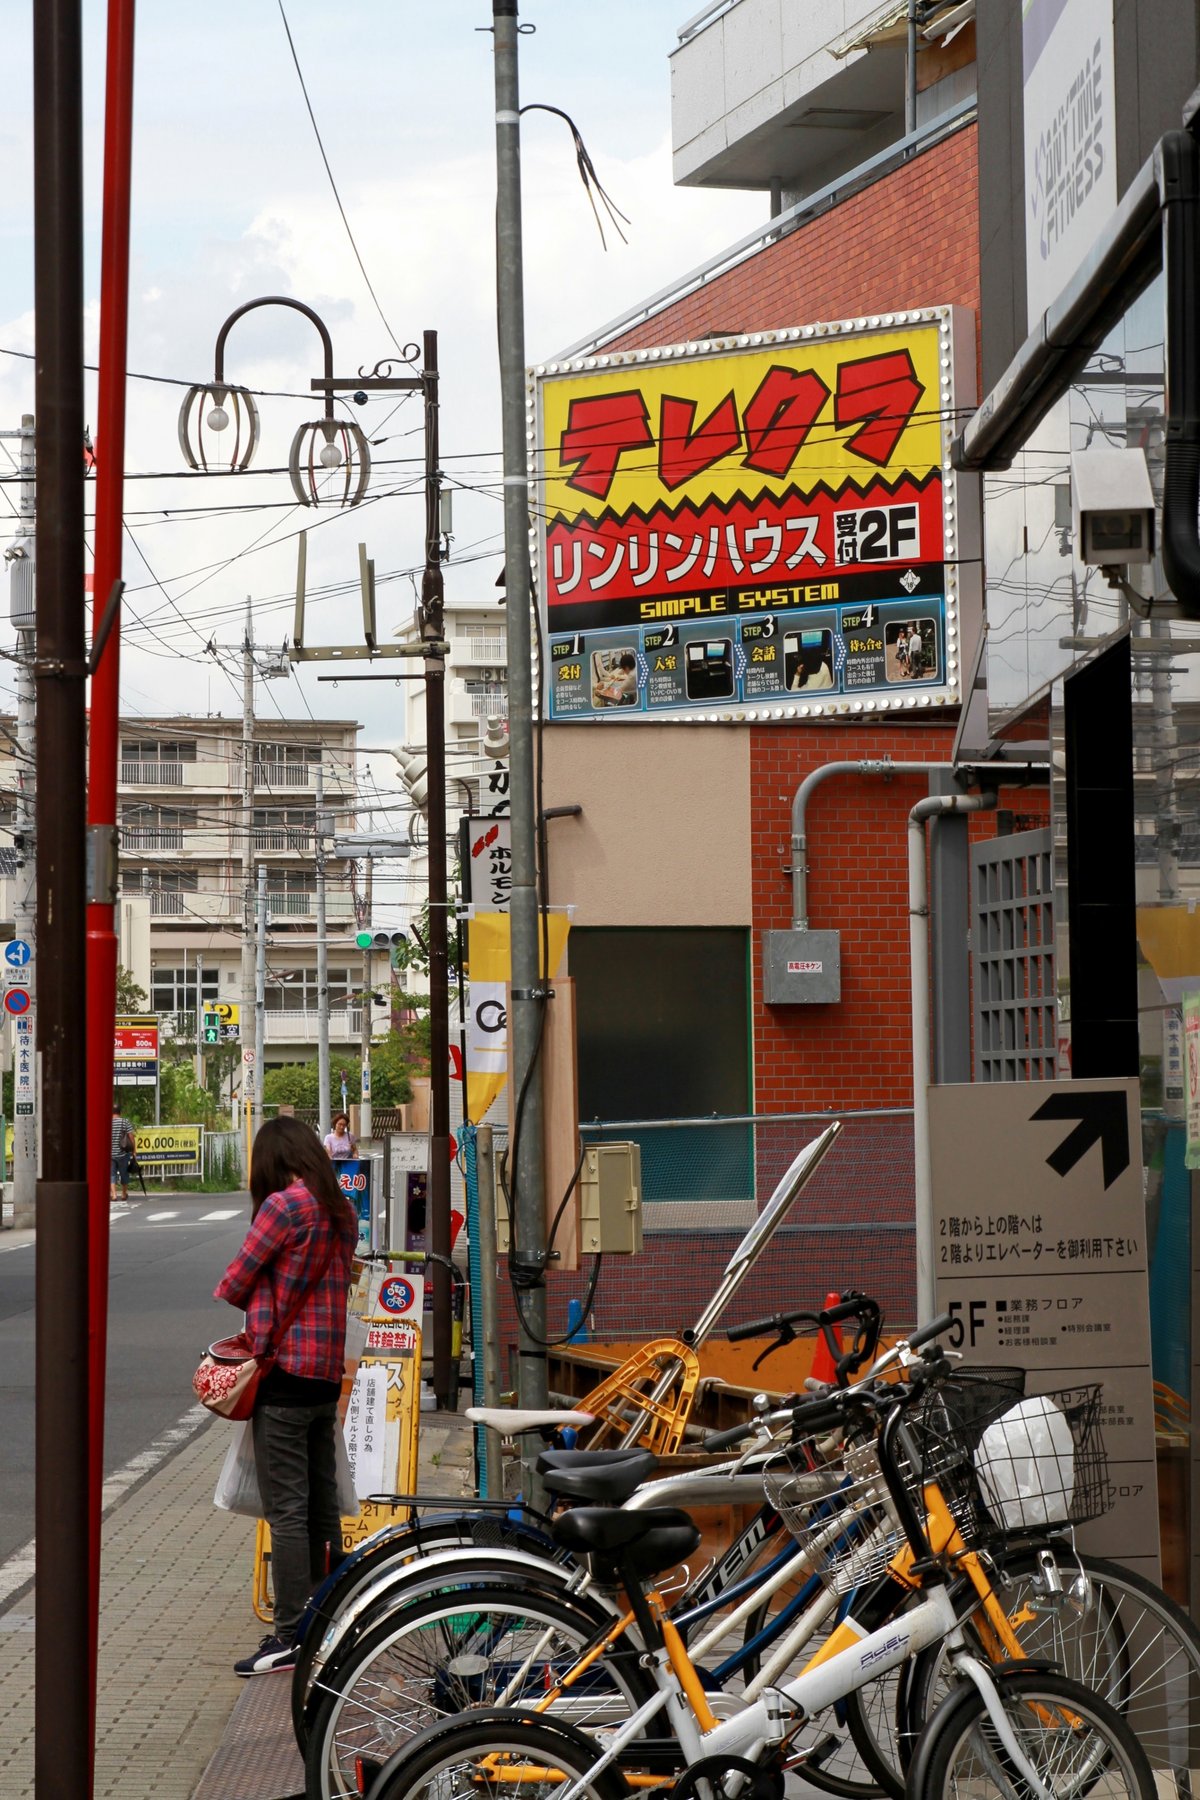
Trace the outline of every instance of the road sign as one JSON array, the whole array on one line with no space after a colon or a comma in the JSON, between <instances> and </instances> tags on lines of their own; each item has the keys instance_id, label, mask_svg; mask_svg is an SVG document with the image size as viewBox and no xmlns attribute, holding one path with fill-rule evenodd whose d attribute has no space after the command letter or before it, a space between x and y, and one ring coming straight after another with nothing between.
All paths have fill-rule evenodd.
<instances>
[{"instance_id":1,"label":"road sign","mask_svg":"<svg viewBox=\"0 0 1200 1800\"><path fill-rule=\"evenodd\" d=\"M12 1016L19 1017L27 1012L31 1004L29 992L23 988L10 988L5 991L3 1004L5 1011Z\"/></svg>"},{"instance_id":2,"label":"road sign","mask_svg":"<svg viewBox=\"0 0 1200 1800\"><path fill-rule=\"evenodd\" d=\"M245 1048L242 1053L242 1059L245 1064L251 1065L255 1062L256 1058L255 1052L253 1048Z\"/></svg>"},{"instance_id":3,"label":"road sign","mask_svg":"<svg viewBox=\"0 0 1200 1800\"><path fill-rule=\"evenodd\" d=\"M23 967L32 960L32 950L27 941L15 939L5 945L4 950L5 961L10 966L18 968Z\"/></svg>"}]
</instances>

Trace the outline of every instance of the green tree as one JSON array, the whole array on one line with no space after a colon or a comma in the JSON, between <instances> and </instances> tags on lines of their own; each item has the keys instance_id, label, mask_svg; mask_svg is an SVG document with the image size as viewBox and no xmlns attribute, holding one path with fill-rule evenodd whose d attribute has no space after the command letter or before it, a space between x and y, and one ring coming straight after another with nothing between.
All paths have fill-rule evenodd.
<instances>
[{"instance_id":1,"label":"green tree","mask_svg":"<svg viewBox=\"0 0 1200 1800\"><path fill-rule=\"evenodd\" d=\"M375 1105L389 1107L400 1105L412 1099L411 1075L414 1067L408 1033L393 1031L371 1047L372 1100ZM319 1101L318 1064L314 1058L267 1070L264 1077L264 1104L272 1108L284 1104L306 1109L317 1109ZM344 1067L346 1074L347 1105L361 1101L361 1066L356 1055L353 1061L335 1058L331 1068L330 1109L337 1110L342 1105L340 1073Z\"/></svg>"},{"instance_id":2,"label":"green tree","mask_svg":"<svg viewBox=\"0 0 1200 1800\"><path fill-rule=\"evenodd\" d=\"M118 1015L136 1015L145 1011L148 997L146 990L137 984L129 970L119 965L117 970L116 985L116 1011Z\"/></svg>"},{"instance_id":3,"label":"green tree","mask_svg":"<svg viewBox=\"0 0 1200 1800\"><path fill-rule=\"evenodd\" d=\"M373 1105L388 1107L398 1106L412 1100L410 1048L403 1032L391 1031L385 1039L371 1047L371 1084Z\"/></svg>"}]
</instances>

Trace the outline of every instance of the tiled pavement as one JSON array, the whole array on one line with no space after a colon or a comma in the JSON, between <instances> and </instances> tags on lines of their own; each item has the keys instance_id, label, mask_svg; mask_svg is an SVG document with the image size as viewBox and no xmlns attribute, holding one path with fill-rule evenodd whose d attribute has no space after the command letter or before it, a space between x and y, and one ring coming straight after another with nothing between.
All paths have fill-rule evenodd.
<instances>
[{"instance_id":1,"label":"tiled pavement","mask_svg":"<svg viewBox=\"0 0 1200 1800\"><path fill-rule=\"evenodd\" d=\"M215 1510L211 1497L227 1444L229 1427L209 1420L164 1463L118 1499L104 1521L95 1800L274 1800L303 1786L248 1785L239 1766L255 1764L255 1737L274 1734L282 1751L290 1751L275 1714L286 1711L286 1678L239 1682L231 1663L255 1644L263 1631L250 1606L254 1522ZM34 1594L28 1590L0 1614L0 1792L6 1800L33 1800ZM425 1414L422 1419L421 1487L440 1492L470 1492L471 1430L461 1418Z\"/></svg>"}]
</instances>

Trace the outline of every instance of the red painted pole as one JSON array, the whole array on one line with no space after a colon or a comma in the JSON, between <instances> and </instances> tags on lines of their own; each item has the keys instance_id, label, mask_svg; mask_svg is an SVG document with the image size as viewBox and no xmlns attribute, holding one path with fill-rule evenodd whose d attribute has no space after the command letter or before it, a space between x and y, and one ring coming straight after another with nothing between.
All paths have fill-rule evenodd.
<instances>
[{"instance_id":1,"label":"red painted pole","mask_svg":"<svg viewBox=\"0 0 1200 1800\"><path fill-rule=\"evenodd\" d=\"M93 1745L98 1644L109 1256L109 1197L117 963L116 902L120 615L118 611L92 680L87 811L89 859L86 955L87 1120L90 1247L88 1298L89 1346L89 1564ZM128 312L135 0L109 0L106 82L96 480L93 639L121 568Z\"/></svg>"}]
</instances>

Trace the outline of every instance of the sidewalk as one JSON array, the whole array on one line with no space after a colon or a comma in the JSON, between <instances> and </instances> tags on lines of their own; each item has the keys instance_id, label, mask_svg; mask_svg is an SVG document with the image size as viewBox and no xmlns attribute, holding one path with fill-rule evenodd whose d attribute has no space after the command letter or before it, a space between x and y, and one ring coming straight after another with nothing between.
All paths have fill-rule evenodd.
<instances>
[{"instance_id":1,"label":"sidewalk","mask_svg":"<svg viewBox=\"0 0 1200 1800\"><path fill-rule=\"evenodd\" d=\"M95 1800L267 1800L303 1790L303 1772L297 1756L295 1785L263 1789L238 1778L236 1766L244 1757L253 1764L254 1746L242 1715L257 1713L263 1730L276 1730L275 1711L286 1710L288 1682L282 1677L241 1682L232 1672L232 1661L254 1647L264 1630L250 1607L254 1522L215 1510L210 1501L228 1441L229 1426L207 1418L176 1453L118 1499L104 1521ZM34 1593L29 1589L0 1614L0 1792L6 1800L33 1800ZM425 1414L421 1422L421 1486L437 1492L471 1492L471 1432L461 1416Z\"/></svg>"}]
</instances>

